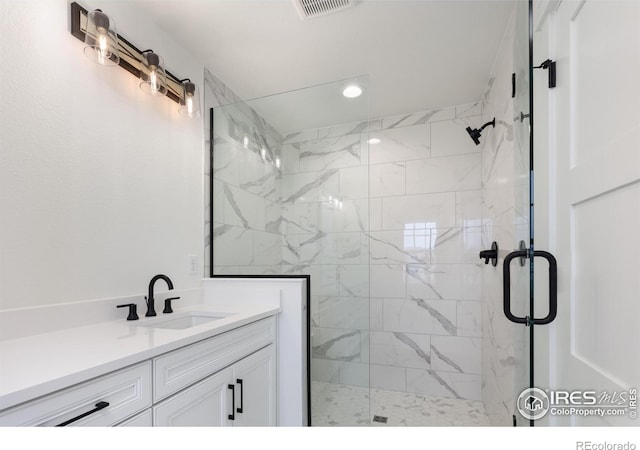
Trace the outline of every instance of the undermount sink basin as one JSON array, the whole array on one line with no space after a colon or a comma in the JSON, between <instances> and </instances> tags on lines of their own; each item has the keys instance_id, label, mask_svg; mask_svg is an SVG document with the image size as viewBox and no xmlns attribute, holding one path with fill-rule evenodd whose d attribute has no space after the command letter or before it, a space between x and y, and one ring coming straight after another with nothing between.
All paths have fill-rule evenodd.
<instances>
[{"instance_id":1,"label":"undermount sink basin","mask_svg":"<svg viewBox=\"0 0 640 450\"><path fill-rule=\"evenodd\" d=\"M169 329L185 329L205 324L213 321L222 319L230 316L230 313L224 313L200 311L192 311L194 312L180 313L176 314L173 318L165 319L164 317L156 319L153 322L139 325L143 327Z\"/></svg>"}]
</instances>

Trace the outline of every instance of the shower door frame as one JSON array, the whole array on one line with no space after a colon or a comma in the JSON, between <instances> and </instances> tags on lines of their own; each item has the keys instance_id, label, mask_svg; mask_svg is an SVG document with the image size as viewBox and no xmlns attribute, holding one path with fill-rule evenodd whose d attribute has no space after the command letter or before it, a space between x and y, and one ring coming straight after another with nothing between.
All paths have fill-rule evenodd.
<instances>
[{"instance_id":1,"label":"shower door frame","mask_svg":"<svg viewBox=\"0 0 640 450\"><path fill-rule=\"evenodd\" d=\"M527 70L528 80L529 157L529 196L529 247L524 241L520 241L520 250L509 253L505 258L503 271L504 281L504 312L507 318L512 322L529 327L528 340L529 353L528 358L528 389L535 389L535 335L534 326L539 325L547 325L555 320L557 313L557 261L551 253L545 251L535 250L534 241L534 87L533 79L535 69L549 69L549 88L555 87L555 72L553 76L553 85L551 70L555 71L555 63L548 60L540 66L534 66L534 51L533 0L528 0L528 65ZM511 261L520 257L521 263L529 261L529 302L528 315L524 317L516 317L510 312L509 273L509 266ZM541 257L547 260L549 267L549 293L548 297L549 305L548 311L544 317L536 319L536 309L534 291L535 282L534 275L534 257ZM528 426L533 427L536 419L530 417ZM515 407L519 409L519 402L526 389L518 398ZM528 116L521 112L521 122ZM514 426L518 425L514 411ZM544 64L550 62L551 66Z\"/></svg>"}]
</instances>

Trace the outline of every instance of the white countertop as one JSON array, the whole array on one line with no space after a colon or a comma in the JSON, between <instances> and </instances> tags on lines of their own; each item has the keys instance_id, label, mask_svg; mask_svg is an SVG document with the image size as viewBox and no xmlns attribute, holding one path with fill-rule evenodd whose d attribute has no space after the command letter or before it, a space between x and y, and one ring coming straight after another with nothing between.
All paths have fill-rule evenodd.
<instances>
[{"instance_id":1,"label":"white countertop","mask_svg":"<svg viewBox=\"0 0 640 450\"><path fill-rule=\"evenodd\" d=\"M19 404L124 367L131 365L278 313L280 308L272 306L247 306L224 310L204 304L173 309L177 313L189 311L203 311L233 313L229 316L197 326L180 330L146 327L140 326L151 321L166 320L167 316L161 313L155 318L145 318L141 313L139 321L116 320L13 339L0 341L0 410Z\"/></svg>"}]
</instances>

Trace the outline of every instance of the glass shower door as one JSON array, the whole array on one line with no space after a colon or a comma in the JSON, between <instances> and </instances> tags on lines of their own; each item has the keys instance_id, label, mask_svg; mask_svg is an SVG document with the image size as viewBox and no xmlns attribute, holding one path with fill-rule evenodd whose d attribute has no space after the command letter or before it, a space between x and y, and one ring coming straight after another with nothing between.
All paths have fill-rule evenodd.
<instances>
[{"instance_id":1,"label":"glass shower door","mask_svg":"<svg viewBox=\"0 0 640 450\"><path fill-rule=\"evenodd\" d=\"M506 254L503 261L503 320L508 320L512 342L513 362L513 425L526 426L533 424L525 407L530 394L527 390L533 386L533 327L529 320L533 315L533 278L534 262L529 256L533 248L533 200L532 196L533 178L531 149L532 145L531 75L530 52L530 17L529 2L517 2L514 21L514 39L512 87L513 151L513 191L514 199L513 232L511 239L502 243Z\"/></svg>"},{"instance_id":2,"label":"glass shower door","mask_svg":"<svg viewBox=\"0 0 640 450\"><path fill-rule=\"evenodd\" d=\"M534 249L534 166L533 125L534 121L533 96L533 69L548 70L549 86L555 82L555 66L548 60L537 66L533 65L533 2L517 2L515 14L513 97L514 159L514 189L515 201L513 250L505 256L503 264L503 308L505 316L513 325L512 331L515 360L514 381L514 425L526 425L533 426L536 421L544 417L549 407L549 398L543 390L536 387L534 360L535 351L534 344L535 330L554 321L557 313L557 266L555 257L550 252ZM548 292L540 292L534 297L534 267L536 258L539 262L544 259L548 269L545 273Z\"/></svg>"},{"instance_id":3,"label":"glass shower door","mask_svg":"<svg viewBox=\"0 0 640 450\"><path fill-rule=\"evenodd\" d=\"M311 424L321 426L350 426L369 425L369 263L368 242L369 224L368 129L369 123L368 78L363 76L215 108L213 112L212 223L212 275L287 276L310 275ZM342 92L353 85L361 89L361 95L350 99Z\"/></svg>"}]
</instances>

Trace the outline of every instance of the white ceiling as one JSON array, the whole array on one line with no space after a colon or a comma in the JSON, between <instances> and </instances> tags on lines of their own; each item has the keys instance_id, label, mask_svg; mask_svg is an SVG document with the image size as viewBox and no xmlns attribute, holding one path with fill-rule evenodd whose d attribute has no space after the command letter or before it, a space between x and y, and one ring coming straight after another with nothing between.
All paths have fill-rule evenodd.
<instances>
[{"instance_id":1,"label":"white ceiling","mask_svg":"<svg viewBox=\"0 0 640 450\"><path fill-rule=\"evenodd\" d=\"M242 99L250 99L363 75L369 75L370 117L379 117L478 101L485 88L515 0L362 0L353 7L327 16L301 21L291 0L133 0L156 22L234 90Z\"/></svg>"}]
</instances>

